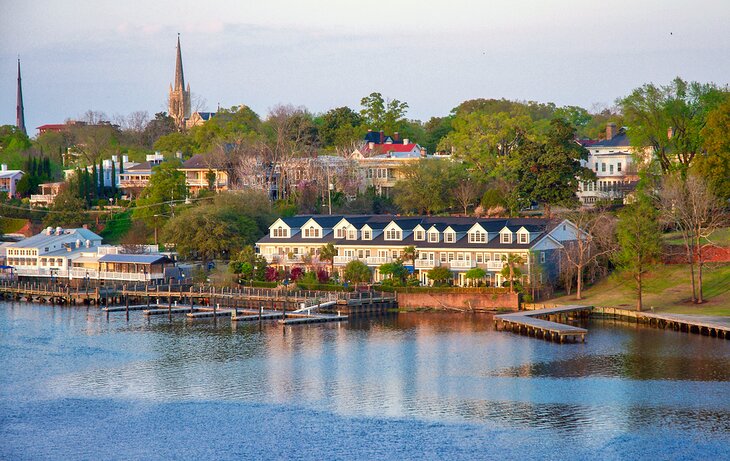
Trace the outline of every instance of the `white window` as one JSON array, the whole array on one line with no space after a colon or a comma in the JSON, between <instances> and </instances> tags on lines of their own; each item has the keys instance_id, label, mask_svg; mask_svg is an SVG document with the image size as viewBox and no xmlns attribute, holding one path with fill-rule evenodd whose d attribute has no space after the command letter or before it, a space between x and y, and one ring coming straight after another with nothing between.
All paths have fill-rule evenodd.
<instances>
[{"instance_id":1,"label":"white window","mask_svg":"<svg viewBox=\"0 0 730 461\"><path fill-rule=\"evenodd\" d=\"M287 230L282 227L283 226L279 226L273 230L273 237L287 237Z\"/></svg>"},{"instance_id":2,"label":"white window","mask_svg":"<svg viewBox=\"0 0 730 461\"><path fill-rule=\"evenodd\" d=\"M344 227L339 227L336 231L336 238L344 238L345 236L345 231Z\"/></svg>"},{"instance_id":3,"label":"white window","mask_svg":"<svg viewBox=\"0 0 730 461\"><path fill-rule=\"evenodd\" d=\"M528 243L528 234L526 233L520 233L519 236L519 243L523 244Z\"/></svg>"},{"instance_id":4,"label":"white window","mask_svg":"<svg viewBox=\"0 0 730 461\"><path fill-rule=\"evenodd\" d=\"M349 240L353 240L357 239L357 231L354 229L350 229L348 230L347 239Z\"/></svg>"},{"instance_id":5,"label":"white window","mask_svg":"<svg viewBox=\"0 0 730 461\"><path fill-rule=\"evenodd\" d=\"M606 172L606 163L602 162L601 165L601 170L602 172Z\"/></svg>"},{"instance_id":6,"label":"white window","mask_svg":"<svg viewBox=\"0 0 730 461\"><path fill-rule=\"evenodd\" d=\"M614 170L614 165L612 164L609 165L609 170L610 174L613 174Z\"/></svg>"},{"instance_id":7,"label":"white window","mask_svg":"<svg viewBox=\"0 0 730 461\"><path fill-rule=\"evenodd\" d=\"M489 253L484 253L484 261L486 262L491 260L491 254Z\"/></svg>"},{"instance_id":8,"label":"white window","mask_svg":"<svg viewBox=\"0 0 730 461\"><path fill-rule=\"evenodd\" d=\"M424 240L424 231L420 230L417 230L415 233L415 237L414 235L415 240Z\"/></svg>"},{"instance_id":9,"label":"white window","mask_svg":"<svg viewBox=\"0 0 730 461\"><path fill-rule=\"evenodd\" d=\"M454 253L450 252L448 254L448 261L450 262L454 260Z\"/></svg>"},{"instance_id":10,"label":"white window","mask_svg":"<svg viewBox=\"0 0 730 461\"><path fill-rule=\"evenodd\" d=\"M502 243L506 243L508 244L512 242L512 240L511 233L503 233L501 234L500 235L500 242Z\"/></svg>"},{"instance_id":11,"label":"white window","mask_svg":"<svg viewBox=\"0 0 730 461\"><path fill-rule=\"evenodd\" d=\"M439 259L441 263L443 263L447 262L447 253L443 252L440 252L440 257Z\"/></svg>"},{"instance_id":12,"label":"white window","mask_svg":"<svg viewBox=\"0 0 730 461\"><path fill-rule=\"evenodd\" d=\"M386 230L385 240L401 240L401 230L392 229L387 231Z\"/></svg>"},{"instance_id":13,"label":"white window","mask_svg":"<svg viewBox=\"0 0 730 461\"><path fill-rule=\"evenodd\" d=\"M445 240L445 242L450 243L456 242L455 241L455 233L451 232L448 232L444 234Z\"/></svg>"},{"instance_id":14,"label":"white window","mask_svg":"<svg viewBox=\"0 0 730 461\"><path fill-rule=\"evenodd\" d=\"M486 241L486 233L477 231L469 234L469 242L472 243L482 243Z\"/></svg>"},{"instance_id":15,"label":"white window","mask_svg":"<svg viewBox=\"0 0 730 461\"><path fill-rule=\"evenodd\" d=\"M431 242L439 242L439 236L438 232L429 232L428 235L428 241Z\"/></svg>"},{"instance_id":16,"label":"white window","mask_svg":"<svg viewBox=\"0 0 730 461\"><path fill-rule=\"evenodd\" d=\"M363 240L371 240L372 238L371 230L367 230L367 229L362 231L362 236Z\"/></svg>"},{"instance_id":17,"label":"white window","mask_svg":"<svg viewBox=\"0 0 730 461\"><path fill-rule=\"evenodd\" d=\"M619 162L617 164L617 172L621 172L622 170L622 164L623 163Z\"/></svg>"}]
</instances>

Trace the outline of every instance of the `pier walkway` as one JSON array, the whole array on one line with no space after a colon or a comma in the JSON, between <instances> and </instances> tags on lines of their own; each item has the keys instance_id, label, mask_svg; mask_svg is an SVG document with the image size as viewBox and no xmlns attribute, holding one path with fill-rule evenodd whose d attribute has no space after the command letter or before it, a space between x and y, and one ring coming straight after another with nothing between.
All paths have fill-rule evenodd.
<instances>
[{"instance_id":1,"label":"pier walkway","mask_svg":"<svg viewBox=\"0 0 730 461\"><path fill-rule=\"evenodd\" d=\"M664 313L645 311L637 312L639 311L610 307L595 307L594 313L603 316L633 320L663 329L668 328L680 331L699 334L726 339L730 339L730 317L695 315Z\"/></svg>"},{"instance_id":2,"label":"pier walkway","mask_svg":"<svg viewBox=\"0 0 730 461\"><path fill-rule=\"evenodd\" d=\"M593 307L580 305L571 305L527 311L522 311L506 314L495 315L495 328L562 343L569 339L575 342L579 340L584 342L588 330L558 322L560 320L566 320L574 316L584 316L589 314Z\"/></svg>"}]
</instances>

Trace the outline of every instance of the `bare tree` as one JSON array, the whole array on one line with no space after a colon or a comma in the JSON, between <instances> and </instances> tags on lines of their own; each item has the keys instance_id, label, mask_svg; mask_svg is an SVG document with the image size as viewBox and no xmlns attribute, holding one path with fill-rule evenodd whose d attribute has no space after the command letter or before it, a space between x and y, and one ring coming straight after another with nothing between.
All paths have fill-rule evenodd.
<instances>
[{"instance_id":1,"label":"bare tree","mask_svg":"<svg viewBox=\"0 0 730 461\"><path fill-rule=\"evenodd\" d=\"M467 179L460 181L458 185L454 188L453 194L457 202L464 211L465 217L468 213L468 207L474 204L482 196L482 186L477 181L467 178Z\"/></svg>"},{"instance_id":2,"label":"bare tree","mask_svg":"<svg viewBox=\"0 0 730 461\"><path fill-rule=\"evenodd\" d=\"M564 243L562 254L567 266L572 266L570 273L576 277L576 299L582 299L582 289L585 269L590 265L597 264L600 259L607 257L616 250L615 226L616 222L612 216L601 211L580 210L571 214L569 218L578 228L574 239ZM571 283L566 283L566 287L570 287Z\"/></svg>"},{"instance_id":3,"label":"bare tree","mask_svg":"<svg viewBox=\"0 0 730 461\"><path fill-rule=\"evenodd\" d=\"M692 301L698 303L704 303L702 284L703 284L702 274L706 256L706 249L713 244L710 239L713 233L726 222L727 218L724 211L722 202L714 194L701 176L691 173L685 180L675 176L666 178L659 195L661 212L664 219L673 225L681 234L690 270L692 289ZM695 267L697 274L695 278Z\"/></svg>"}]
</instances>

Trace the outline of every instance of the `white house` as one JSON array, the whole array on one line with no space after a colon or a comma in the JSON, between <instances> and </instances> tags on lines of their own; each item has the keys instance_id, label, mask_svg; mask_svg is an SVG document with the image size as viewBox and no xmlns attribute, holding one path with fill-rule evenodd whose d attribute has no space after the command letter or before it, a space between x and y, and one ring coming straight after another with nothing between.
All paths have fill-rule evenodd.
<instances>
[{"instance_id":1,"label":"white house","mask_svg":"<svg viewBox=\"0 0 730 461\"><path fill-rule=\"evenodd\" d=\"M20 170L8 170L8 167L5 163L0 166L0 192L4 192L7 193L8 197L14 197L16 194L17 184L23 176L24 172Z\"/></svg>"}]
</instances>

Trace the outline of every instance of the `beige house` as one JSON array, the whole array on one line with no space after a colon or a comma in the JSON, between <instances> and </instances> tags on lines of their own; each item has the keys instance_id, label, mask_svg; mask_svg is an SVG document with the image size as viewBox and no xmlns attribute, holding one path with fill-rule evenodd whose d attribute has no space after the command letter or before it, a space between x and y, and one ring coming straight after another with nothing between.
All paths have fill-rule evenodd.
<instances>
[{"instance_id":1,"label":"beige house","mask_svg":"<svg viewBox=\"0 0 730 461\"><path fill-rule=\"evenodd\" d=\"M212 188L215 192L229 190L229 174L227 170L212 158L197 154L188 160L180 167L180 171L185 172L186 184L191 195L196 195L202 190Z\"/></svg>"}]
</instances>

